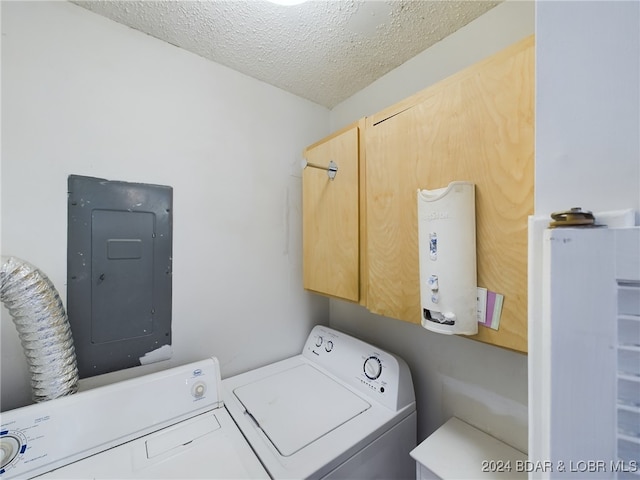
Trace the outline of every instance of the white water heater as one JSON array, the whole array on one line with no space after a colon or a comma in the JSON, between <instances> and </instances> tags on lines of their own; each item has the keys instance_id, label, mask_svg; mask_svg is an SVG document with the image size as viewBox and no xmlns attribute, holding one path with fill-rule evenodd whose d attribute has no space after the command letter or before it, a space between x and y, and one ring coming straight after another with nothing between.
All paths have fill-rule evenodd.
<instances>
[{"instance_id":1,"label":"white water heater","mask_svg":"<svg viewBox=\"0 0 640 480\"><path fill-rule=\"evenodd\" d=\"M418 211L419 260L422 324L426 329L445 334L459 334L472 335L477 333L477 278L476 255L475 188L473 183L456 181L451 183L446 187L434 190L418 190Z\"/></svg>"}]
</instances>

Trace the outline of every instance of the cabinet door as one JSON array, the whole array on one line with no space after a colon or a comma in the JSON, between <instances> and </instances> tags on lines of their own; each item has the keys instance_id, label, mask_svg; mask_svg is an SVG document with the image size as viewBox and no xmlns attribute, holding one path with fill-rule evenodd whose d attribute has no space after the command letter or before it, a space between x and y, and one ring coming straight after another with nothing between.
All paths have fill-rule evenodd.
<instances>
[{"instance_id":1,"label":"cabinet door","mask_svg":"<svg viewBox=\"0 0 640 480\"><path fill-rule=\"evenodd\" d=\"M366 180L368 283L367 307L374 313L415 323L421 323L418 252L417 213L417 190L445 187L452 181L470 181L476 185L476 228L478 285L505 296L499 331L481 327L476 339L520 351L527 351L527 219L533 210L534 139L534 43L531 37L383 112L367 119L366 136L367 171Z\"/></svg>"},{"instance_id":2,"label":"cabinet door","mask_svg":"<svg viewBox=\"0 0 640 480\"><path fill-rule=\"evenodd\" d=\"M338 168L335 178L331 179L325 170L307 166L303 172L302 194L303 216L303 284L305 289L356 302L360 298L359 214L359 125L354 124L307 148L303 153L308 163L325 167L332 161L336 163Z\"/></svg>"}]
</instances>

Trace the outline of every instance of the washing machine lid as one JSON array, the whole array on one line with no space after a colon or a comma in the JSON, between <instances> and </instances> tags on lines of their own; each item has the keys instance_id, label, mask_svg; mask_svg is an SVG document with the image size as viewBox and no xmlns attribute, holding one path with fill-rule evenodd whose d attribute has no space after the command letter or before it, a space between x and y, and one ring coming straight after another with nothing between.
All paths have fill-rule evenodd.
<instances>
[{"instance_id":1,"label":"washing machine lid","mask_svg":"<svg viewBox=\"0 0 640 480\"><path fill-rule=\"evenodd\" d=\"M370 404L339 383L309 364L303 364L234 389L234 394L257 423L267 437L282 456L290 456L370 408Z\"/></svg>"}]
</instances>

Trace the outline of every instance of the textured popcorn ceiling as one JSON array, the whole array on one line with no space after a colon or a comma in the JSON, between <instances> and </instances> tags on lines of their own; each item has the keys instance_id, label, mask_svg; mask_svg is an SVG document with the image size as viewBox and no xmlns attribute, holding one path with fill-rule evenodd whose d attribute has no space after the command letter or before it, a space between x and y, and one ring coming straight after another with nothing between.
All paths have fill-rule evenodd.
<instances>
[{"instance_id":1,"label":"textured popcorn ceiling","mask_svg":"<svg viewBox=\"0 0 640 480\"><path fill-rule=\"evenodd\" d=\"M497 5L502 1L475 0L471 1L383 0L338 0L326 1L314 0L295 6L279 6L262 0L158 1L112 1L95 0L72 2L96 13L324 106L331 108L401 64Z\"/></svg>"}]
</instances>

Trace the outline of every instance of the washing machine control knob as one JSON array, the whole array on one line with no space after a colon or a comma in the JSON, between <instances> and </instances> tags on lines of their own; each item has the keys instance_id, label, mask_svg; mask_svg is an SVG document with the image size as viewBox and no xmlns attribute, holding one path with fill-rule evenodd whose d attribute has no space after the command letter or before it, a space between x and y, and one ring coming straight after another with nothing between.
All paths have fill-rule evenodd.
<instances>
[{"instance_id":1,"label":"washing machine control knob","mask_svg":"<svg viewBox=\"0 0 640 480\"><path fill-rule=\"evenodd\" d=\"M318 336L316 340L315 346L319 347L321 346L323 342L323 338L322 336Z\"/></svg>"},{"instance_id":2,"label":"washing machine control knob","mask_svg":"<svg viewBox=\"0 0 640 480\"><path fill-rule=\"evenodd\" d=\"M364 372L367 378L371 380L375 380L375 379L379 378L382 372L382 364L380 360L377 356L369 356L365 361L363 367Z\"/></svg>"},{"instance_id":3,"label":"washing machine control knob","mask_svg":"<svg viewBox=\"0 0 640 480\"><path fill-rule=\"evenodd\" d=\"M17 456L21 449L21 443L16 437L9 435L0 437L0 468L4 468L6 466Z\"/></svg>"}]
</instances>

